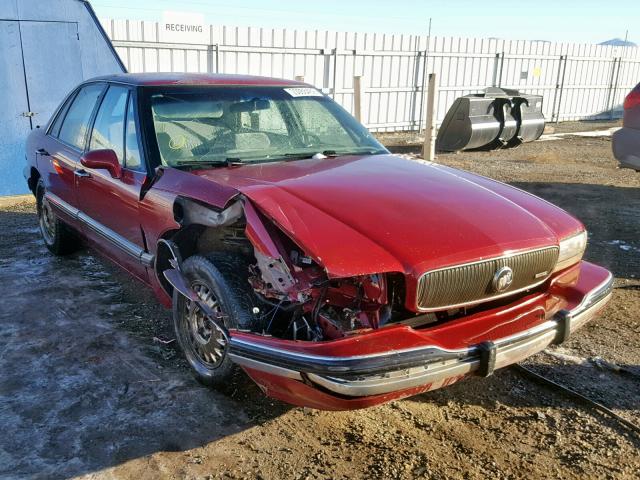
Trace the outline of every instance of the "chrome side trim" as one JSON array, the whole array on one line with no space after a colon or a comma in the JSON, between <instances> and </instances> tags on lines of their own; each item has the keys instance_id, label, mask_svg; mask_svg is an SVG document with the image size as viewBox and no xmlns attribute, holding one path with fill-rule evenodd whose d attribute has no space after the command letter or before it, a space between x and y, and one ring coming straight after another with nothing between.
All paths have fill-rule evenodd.
<instances>
[{"instance_id":1,"label":"chrome side trim","mask_svg":"<svg viewBox=\"0 0 640 480\"><path fill-rule=\"evenodd\" d=\"M129 255L137 259L140 263L146 267L152 267L154 263L154 256L142 249L137 245L95 220L78 209L72 206L53 193L46 191L45 198L66 214L83 224L102 237Z\"/></svg>"},{"instance_id":2,"label":"chrome side trim","mask_svg":"<svg viewBox=\"0 0 640 480\"><path fill-rule=\"evenodd\" d=\"M45 193L45 198L55 206L67 215L71 217L77 221L80 210L76 208L64 201L59 197L47 191Z\"/></svg>"},{"instance_id":3,"label":"chrome side trim","mask_svg":"<svg viewBox=\"0 0 640 480\"><path fill-rule=\"evenodd\" d=\"M353 397L381 394L425 385L432 389L439 388L456 376L466 375L482 369L481 344L458 350L445 350L435 346L429 346L374 354L344 357L335 357L311 355L258 344L242 339L235 339L231 337L231 358L241 365L290 378L297 378L303 372L310 381L337 394ZM612 297L613 277L609 272L608 277L588 293L578 305L570 311L559 312L551 319L523 332L493 341L493 348L495 352L495 368L501 368L520 361L557 342L559 335L567 321L571 334L594 317Z\"/></svg>"}]
</instances>

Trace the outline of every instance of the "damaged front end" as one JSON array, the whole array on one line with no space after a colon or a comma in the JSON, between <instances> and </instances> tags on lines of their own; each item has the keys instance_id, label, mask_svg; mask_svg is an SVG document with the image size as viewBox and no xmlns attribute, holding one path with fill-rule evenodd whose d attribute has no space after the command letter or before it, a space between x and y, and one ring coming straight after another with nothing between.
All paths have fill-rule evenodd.
<instances>
[{"instance_id":1,"label":"damaged front end","mask_svg":"<svg viewBox=\"0 0 640 480\"><path fill-rule=\"evenodd\" d=\"M247 268L242 272L254 295L251 328L227 328L224 318L207 306L180 271L181 255L179 241L164 240L172 257L161 272L172 287L204 312L223 340L223 353L244 369L266 394L292 404L335 410L362 408L449 385L470 374L489 375L496 369L521 360L555 343L561 342L600 311L610 298L612 278L608 271L586 262L581 262L516 295L482 304L427 312L406 307L414 304L415 292L407 292L407 285L416 285L407 272L365 273L336 277L327 272L321 258L310 254L246 198L238 195L224 210L215 211L194 201L182 199L176 208L176 220L186 229L196 227L198 239L190 249L229 249L229 255L245 255Z\"/></svg>"},{"instance_id":2,"label":"damaged front end","mask_svg":"<svg viewBox=\"0 0 640 480\"><path fill-rule=\"evenodd\" d=\"M245 255L247 259L246 281L251 285L255 298L253 333L291 340L318 341L334 340L368 330L378 329L391 321L393 312L411 314L403 309L404 290L402 274L367 274L344 278L331 278L317 260L310 256L243 197L236 198L224 209L217 211L194 200L178 197L174 207L174 215L184 230L191 228L191 237L199 236L195 246L188 247L189 252L226 249L233 255ZM180 275L180 265L183 255L177 243L170 239L162 239L159 246L169 257L162 270L163 279L184 296L193 300L193 292L185 290L189 283ZM228 246L233 239L235 249Z\"/></svg>"}]
</instances>

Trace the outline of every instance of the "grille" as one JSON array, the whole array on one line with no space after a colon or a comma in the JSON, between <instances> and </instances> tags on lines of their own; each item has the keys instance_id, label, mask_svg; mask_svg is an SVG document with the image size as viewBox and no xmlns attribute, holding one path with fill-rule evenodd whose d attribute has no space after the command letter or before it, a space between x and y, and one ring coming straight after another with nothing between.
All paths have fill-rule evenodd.
<instances>
[{"instance_id":1,"label":"grille","mask_svg":"<svg viewBox=\"0 0 640 480\"><path fill-rule=\"evenodd\" d=\"M507 256L435 270L423 274L419 280L417 293L418 307L421 311L434 311L478 303L522 291L544 282L549 276L557 262L559 251L558 247L549 247L519 254ZM497 271L506 265L513 270L513 278L511 286L498 294L493 287L493 279Z\"/></svg>"}]
</instances>

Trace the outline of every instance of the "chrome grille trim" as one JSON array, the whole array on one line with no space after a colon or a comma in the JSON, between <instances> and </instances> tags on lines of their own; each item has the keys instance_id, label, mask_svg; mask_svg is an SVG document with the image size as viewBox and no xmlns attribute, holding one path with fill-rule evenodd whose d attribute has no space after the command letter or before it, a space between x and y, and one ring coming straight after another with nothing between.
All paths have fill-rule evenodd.
<instances>
[{"instance_id":1,"label":"chrome grille trim","mask_svg":"<svg viewBox=\"0 0 640 480\"><path fill-rule=\"evenodd\" d=\"M417 310L423 312L429 312L449 309L472 305L497 299L518 293L537 286L543 283L549 278L557 262L559 251L557 245L528 251L515 253L478 261L436 269L426 272L419 278L417 290ZM504 292L496 294L491 290L491 281L496 271L505 265L513 268L514 278L512 285ZM541 272L547 272L546 275L536 278Z\"/></svg>"}]
</instances>

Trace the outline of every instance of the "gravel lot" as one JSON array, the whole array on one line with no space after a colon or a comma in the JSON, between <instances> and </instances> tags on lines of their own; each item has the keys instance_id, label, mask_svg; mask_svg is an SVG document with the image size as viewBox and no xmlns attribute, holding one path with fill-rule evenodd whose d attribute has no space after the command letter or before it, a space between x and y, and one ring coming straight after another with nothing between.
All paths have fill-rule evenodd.
<instances>
[{"instance_id":1,"label":"gravel lot","mask_svg":"<svg viewBox=\"0 0 640 480\"><path fill-rule=\"evenodd\" d=\"M157 305L150 293L106 262L84 251L64 259L50 257L39 238L33 203L0 208L0 282L4 294L0 316L0 472L2 478L241 478L269 479L292 478L638 478L640 438L618 422L507 369L487 379L470 379L448 388L363 411L330 413L292 407L267 399L241 373L225 392L214 392L194 382L174 345L169 313ZM573 138L533 143L511 150L440 155L436 161L506 181L558 204L583 220L591 233L587 258L610 268L617 275L614 299L601 318L581 330L568 343L530 359L526 365L601 402L629 420L640 423L640 173L617 169L611 154L609 138ZM592 360L598 357L624 367L623 373L597 367ZM410 156L415 148L406 145L395 149Z\"/></svg>"}]
</instances>

